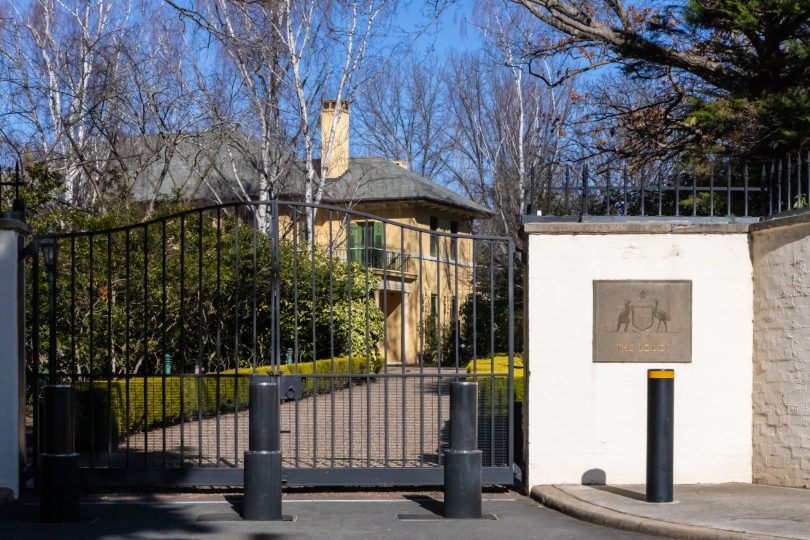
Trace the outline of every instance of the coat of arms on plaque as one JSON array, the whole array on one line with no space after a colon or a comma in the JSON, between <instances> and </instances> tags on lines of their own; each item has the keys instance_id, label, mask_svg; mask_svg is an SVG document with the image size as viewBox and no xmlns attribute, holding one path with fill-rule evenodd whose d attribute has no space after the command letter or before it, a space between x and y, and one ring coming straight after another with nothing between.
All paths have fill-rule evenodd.
<instances>
[{"instance_id":1,"label":"coat of arms on plaque","mask_svg":"<svg viewBox=\"0 0 810 540\"><path fill-rule=\"evenodd\" d=\"M595 362L691 362L692 282L687 280L594 280L594 297L593 356Z\"/></svg>"},{"instance_id":2,"label":"coat of arms on plaque","mask_svg":"<svg viewBox=\"0 0 810 540\"><path fill-rule=\"evenodd\" d=\"M658 332L662 331L662 326L665 333L669 331L668 324L671 320L671 315L660 306L660 301L651 297L648 291L643 289L635 300L626 300L618 315L616 328L616 332L627 332L631 327L639 332L646 333L655 327L654 331Z\"/></svg>"}]
</instances>

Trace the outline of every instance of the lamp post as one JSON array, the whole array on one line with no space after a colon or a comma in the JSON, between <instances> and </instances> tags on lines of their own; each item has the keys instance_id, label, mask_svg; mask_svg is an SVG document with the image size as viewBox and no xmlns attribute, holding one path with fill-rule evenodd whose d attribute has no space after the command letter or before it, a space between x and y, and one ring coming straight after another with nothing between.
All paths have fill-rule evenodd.
<instances>
[{"instance_id":1,"label":"lamp post","mask_svg":"<svg viewBox=\"0 0 810 540\"><path fill-rule=\"evenodd\" d=\"M44 451L40 456L40 475L42 488L40 498L40 515L43 522L68 522L78 520L80 515L79 497L80 489L79 454L75 452L74 410L73 391L71 384L57 384L56 323L56 271L58 255L58 241L54 233L50 232L38 241L42 253L48 280L49 334L49 383L44 389L45 402L44 415L45 430L44 443Z\"/></svg>"},{"instance_id":2,"label":"lamp post","mask_svg":"<svg viewBox=\"0 0 810 540\"><path fill-rule=\"evenodd\" d=\"M56 347L56 296L57 292L56 287L56 268L59 248L57 238L50 233L39 240L39 246L42 252L48 281L48 301L49 323L49 383L53 385L56 381L57 364Z\"/></svg>"}]
</instances>

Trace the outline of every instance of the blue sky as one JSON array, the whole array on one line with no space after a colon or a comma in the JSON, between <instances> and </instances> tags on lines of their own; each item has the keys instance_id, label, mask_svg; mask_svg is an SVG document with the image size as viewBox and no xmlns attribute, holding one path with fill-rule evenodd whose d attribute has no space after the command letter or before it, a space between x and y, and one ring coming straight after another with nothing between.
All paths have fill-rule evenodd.
<instances>
[{"instance_id":1,"label":"blue sky","mask_svg":"<svg viewBox=\"0 0 810 540\"><path fill-rule=\"evenodd\" d=\"M437 16L430 2L415 0L401 5L398 12L396 25L406 34L408 42L412 43L416 50L423 53L433 52L442 55L446 54L452 49L458 50L475 49L479 48L481 44L481 37L472 21L475 5L475 0L460 0L453 2Z\"/></svg>"}]
</instances>

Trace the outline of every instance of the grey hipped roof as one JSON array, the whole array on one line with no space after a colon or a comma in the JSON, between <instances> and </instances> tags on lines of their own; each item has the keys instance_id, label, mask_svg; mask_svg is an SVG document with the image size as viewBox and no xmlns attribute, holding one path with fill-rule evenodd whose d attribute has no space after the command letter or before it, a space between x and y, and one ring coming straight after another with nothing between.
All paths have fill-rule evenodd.
<instances>
[{"instance_id":1,"label":"grey hipped roof","mask_svg":"<svg viewBox=\"0 0 810 540\"><path fill-rule=\"evenodd\" d=\"M159 187L159 197L164 198L180 197L208 201L241 199L246 192L251 198L257 198L258 185L257 172L260 163L252 157L260 154L253 140L245 139L238 144L231 142L212 142L214 135L202 133L180 141L165 170L164 178ZM493 213L487 207L381 157L356 157L349 159L349 170L339 178L324 181L324 194L321 202L327 204L370 202L422 201L452 207L473 217L482 218L490 217ZM150 139L128 139L130 159L141 161L142 174L134 182L131 189L134 199L145 200L151 197L164 170L165 156L148 152ZM304 196L306 175L304 163L282 155L281 164L284 171L273 194L281 198L300 199ZM314 160L315 171L320 171L320 160Z\"/></svg>"},{"instance_id":2,"label":"grey hipped roof","mask_svg":"<svg viewBox=\"0 0 810 540\"><path fill-rule=\"evenodd\" d=\"M349 169L345 174L336 179L325 180L323 200L335 203L362 202L426 201L453 207L477 217L489 217L493 214L488 208L411 171L407 170L393 162L383 158L373 157L356 157L349 159ZM286 182L288 190L285 194L296 195L303 193L303 183L290 191L295 182ZM314 163L316 170L320 169L320 161ZM305 177L300 169L302 183ZM302 166L299 161L298 167Z\"/></svg>"}]
</instances>

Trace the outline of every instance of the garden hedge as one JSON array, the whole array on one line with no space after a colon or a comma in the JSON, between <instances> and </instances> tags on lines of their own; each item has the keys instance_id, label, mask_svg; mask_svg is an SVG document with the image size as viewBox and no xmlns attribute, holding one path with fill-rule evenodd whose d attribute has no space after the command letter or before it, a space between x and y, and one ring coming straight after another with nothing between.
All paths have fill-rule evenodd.
<instances>
[{"instance_id":1,"label":"garden hedge","mask_svg":"<svg viewBox=\"0 0 810 540\"><path fill-rule=\"evenodd\" d=\"M509 360L508 355L501 353L494 356L494 367L492 357L479 358L475 363L471 362L467 365L467 373L477 373L479 385L478 392L478 438L479 448L482 452L482 463L486 466L508 466L506 439L494 445L494 453L491 439L494 432L496 438L504 437L508 430L509 421L508 406L508 386ZM521 356L515 353L513 366L514 380L514 438L512 442L514 449L522 449L522 407L524 395L524 365ZM467 380L472 381L477 378L468 376Z\"/></svg>"},{"instance_id":2,"label":"garden hedge","mask_svg":"<svg viewBox=\"0 0 810 540\"><path fill-rule=\"evenodd\" d=\"M232 369L198 377L194 375L182 376L178 375L135 377L129 378L129 410L127 415L127 381L123 379L88 381L76 381L75 386L77 443L81 451L92 449L103 452L109 441L115 446L123 435L160 426L165 422L167 426L181 423L181 413L185 420L195 419L198 415L209 416L218 412L231 413L248 406L250 369L241 369L238 374ZM313 362L302 362L296 365L283 365L279 368L282 374L302 375L302 397L311 396L316 386L318 393L329 393L334 385L335 389L346 388L349 383L348 377L330 378L304 377L313 373ZM334 371L331 359L317 360L314 367L315 374L349 373L349 362L347 357L334 358ZM379 363L372 360L371 364L364 358L355 357L352 361L351 374L362 375L379 371ZM256 369L256 374L268 374L271 366L261 366ZM362 377L357 377L355 384L364 382ZM182 409L181 404L181 380L182 384Z\"/></svg>"},{"instance_id":3,"label":"garden hedge","mask_svg":"<svg viewBox=\"0 0 810 540\"><path fill-rule=\"evenodd\" d=\"M469 362L466 367L467 373L479 373L479 404L485 403L489 405L492 386L490 382L490 374L493 374L496 402L496 410L501 406L505 408L508 401L508 386L509 358L507 354L497 354L494 358L494 369L491 357L480 358L475 362ZM525 388L524 381L524 364L519 354L515 354L513 367L514 379L514 403L523 403ZM468 381L474 381L475 377L468 377Z\"/></svg>"}]
</instances>

